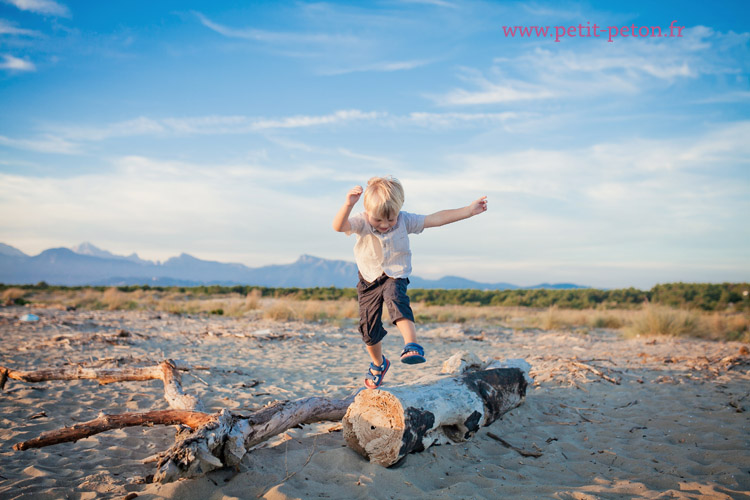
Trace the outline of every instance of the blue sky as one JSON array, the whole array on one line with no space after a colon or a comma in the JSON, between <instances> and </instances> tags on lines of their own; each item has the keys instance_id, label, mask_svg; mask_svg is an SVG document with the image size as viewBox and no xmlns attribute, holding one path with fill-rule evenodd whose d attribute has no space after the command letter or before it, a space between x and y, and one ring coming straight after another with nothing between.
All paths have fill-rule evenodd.
<instances>
[{"instance_id":1,"label":"blue sky","mask_svg":"<svg viewBox=\"0 0 750 500\"><path fill-rule=\"evenodd\" d=\"M353 261L353 239L331 231L331 221L349 189L375 175L396 175L406 187L406 211L424 213L463 206L483 194L490 198L487 214L412 237L414 274L432 278L449 274L526 285L570 281L598 287L650 287L657 283L750 281L750 15L745 2L467 2L448 0L392 0L364 3L328 2L253 2L0 0L0 240L29 254L88 241L113 252L162 261L183 251L201 258L256 266L294 261L301 254ZM506 37L502 26L660 26L665 34L671 22L684 27L681 37L562 37Z\"/></svg>"}]
</instances>

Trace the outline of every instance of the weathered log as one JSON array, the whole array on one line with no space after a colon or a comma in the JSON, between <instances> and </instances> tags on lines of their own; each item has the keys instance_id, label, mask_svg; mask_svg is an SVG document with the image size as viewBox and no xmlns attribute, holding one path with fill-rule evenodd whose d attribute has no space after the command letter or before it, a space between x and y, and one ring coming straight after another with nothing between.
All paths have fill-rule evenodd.
<instances>
[{"instance_id":1,"label":"weathered log","mask_svg":"<svg viewBox=\"0 0 750 500\"><path fill-rule=\"evenodd\" d=\"M277 402L248 416L237 415L227 410L215 415L213 419L180 440L162 455L154 478L156 482L169 482L186 477L194 477L224 466L236 466L253 446L298 425L326 421L339 421L344 415L347 408L354 399L353 395L345 399L338 400L319 397L310 397L292 401Z\"/></svg>"},{"instance_id":2,"label":"weathered log","mask_svg":"<svg viewBox=\"0 0 750 500\"><path fill-rule=\"evenodd\" d=\"M398 386L360 392L348 409L343 419L344 438L349 446L372 462L387 467L396 463L410 452L423 451L431 445L465 441L481 427L489 425L505 413L521 404L524 400L527 384L524 372L518 368L494 368L467 372L457 376L437 378L414 385Z\"/></svg>"},{"instance_id":3,"label":"weathered log","mask_svg":"<svg viewBox=\"0 0 750 500\"><path fill-rule=\"evenodd\" d=\"M100 368L89 368L78 366L29 371L14 370L0 366L0 389L4 388L5 380L10 379L32 382L37 382L51 380L67 380L90 379L96 380L101 384L106 384L125 381L161 380L164 382L165 398L171 408L180 410L205 411L202 403L195 397L184 393L181 384L181 378L178 370L188 371L191 367L180 361L174 361L168 359L155 366L145 367Z\"/></svg>"},{"instance_id":4,"label":"weathered log","mask_svg":"<svg viewBox=\"0 0 750 500\"><path fill-rule=\"evenodd\" d=\"M160 410L150 412L113 415L102 414L93 420L73 425L73 426L46 432L33 439L15 444L12 449L19 451L49 446L66 442L74 442L93 435L110 430L133 426L154 425L185 425L193 429L197 429L217 416L201 412L181 410Z\"/></svg>"}]
</instances>

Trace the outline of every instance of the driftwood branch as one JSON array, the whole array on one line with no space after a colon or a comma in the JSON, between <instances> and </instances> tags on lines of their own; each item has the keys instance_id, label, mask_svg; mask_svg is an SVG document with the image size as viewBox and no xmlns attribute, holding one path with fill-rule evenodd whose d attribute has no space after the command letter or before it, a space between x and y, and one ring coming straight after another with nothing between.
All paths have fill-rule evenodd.
<instances>
[{"instance_id":1,"label":"driftwood branch","mask_svg":"<svg viewBox=\"0 0 750 500\"><path fill-rule=\"evenodd\" d=\"M607 375L600 370L590 365L578 361L572 360L569 362L574 366L591 372L605 380L610 382L616 385L620 385L621 381L617 378L614 378Z\"/></svg>"},{"instance_id":2,"label":"driftwood branch","mask_svg":"<svg viewBox=\"0 0 750 500\"><path fill-rule=\"evenodd\" d=\"M521 455L525 457L532 457L537 458L542 456L543 454L540 452L524 450L513 445L491 432L488 432L487 435L491 438L499 442L504 446L515 451Z\"/></svg>"},{"instance_id":3,"label":"driftwood branch","mask_svg":"<svg viewBox=\"0 0 750 500\"><path fill-rule=\"evenodd\" d=\"M212 419L212 415L201 412L182 410L162 410L142 413L132 413L116 415L108 415L102 414L93 420L73 425L73 426L46 432L36 438L13 445L14 450L21 451L33 448L39 448L67 442L73 442L106 431L127 427L149 425L184 425L194 429L203 425Z\"/></svg>"},{"instance_id":4,"label":"driftwood branch","mask_svg":"<svg viewBox=\"0 0 750 500\"><path fill-rule=\"evenodd\" d=\"M170 482L180 478L201 475L220 467L237 465L252 447L272 437L298 425L326 421L338 421L342 419L348 407L354 399L354 395L344 399L338 400L319 397L310 397L292 401L277 402L248 416L236 415L226 409L215 415L212 420L180 440L162 455L154 481L161 482Z\"/></svg>"},{"instance_id":5,"label":"driftwood branch","mask_svg":"<svg viewBox=\"0 0 750 500\"><path fill-rule=\"evenodd\" d=\"M30 371L15 370L0 366L0 372L6 372L7 378L27 382L37 382L53 380L70 380L89 379L96 380L101 384L106 384L125 381L141 381L157 379L162 379L162 369L160 364L155 366L142 367L98 368L90 368L79 366L52 368ZM170 361L177 370L187 371L191 368L181 361Z\"/></svg>"},{"instance_id":6,"label":"driftwood branch","mask_svg":"<svg viewBox=\"0 0 750 500\"><path fill-rule=\"evenodd\" d=\"M52 380L70 380L89 379L96 380L101 384L129 381L162 380L164 384L165 398L169 404L170 408L182 410L205 411L202 403L193 396L185 394L181 385L181 377L178 370L186 371L191 368L183 362L168 359L155 366L143 367L99 368L88 368L80 366L56 368L32 371L15 370L0 366L0 389L3 389L7 379L11 379L29 382L36 382Z\"/></svg>"}]
</instances>

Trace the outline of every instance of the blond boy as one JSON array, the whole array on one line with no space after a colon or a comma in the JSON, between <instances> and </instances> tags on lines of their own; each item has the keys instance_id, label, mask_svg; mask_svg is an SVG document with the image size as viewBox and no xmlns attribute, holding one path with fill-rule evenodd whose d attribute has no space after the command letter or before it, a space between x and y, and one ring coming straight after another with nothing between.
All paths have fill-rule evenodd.
<instances>
[{"instance_id":1,"label":"blond boy","mask_svg":"<svg viewBox=\"0 0 750 500\"><path fill-rule=\"evenodd\" d=\"M383 303L388 309L391 320L398 328L406 344L400 358L403 363L414 364L425 362L424 349L417 343L414 317L406 291L411 271L411 256L408 235L421 233L425 228L436 227L471 217L487 210L486 196L479 198L466 207L441 211L425 216L401 211L404 201L404 190L399 181L392 177L374 177L369 180L364 193L364 212L350 217L351 211L363 193L362 186L356 186L347 193L346 201L334 218L333 229L348 235L356 234L357 238L354 249L355 257L359 272L359 282L357 286L360 314L359 329L372 360L365 379L365 387L372 389L379 387L391 363L383 354L381 342L387 333L383 327L381 318Z\"/></svg>"}]
</instances>

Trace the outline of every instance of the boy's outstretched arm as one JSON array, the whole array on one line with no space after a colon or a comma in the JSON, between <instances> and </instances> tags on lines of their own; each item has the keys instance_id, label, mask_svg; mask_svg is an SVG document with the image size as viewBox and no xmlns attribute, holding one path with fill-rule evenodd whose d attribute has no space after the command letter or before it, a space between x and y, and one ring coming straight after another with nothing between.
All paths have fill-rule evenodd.
<instances>
[{"instance_id":1,"label":"boy's outstretched arm","mask_svg":"<svg viewBox=\"0 0 750 500\"><path fill-rule=\"evenodd\" d=\"M333 229L338 232L344 232L349 231L351 227L348 219L352 209L359 199L363 192L363 188L360 186L356 186L350 190L347 194L345 202L336 215L333 222Z\"/></svg>"},{"instance_id":2,"label":"boy's outstretched arm","mask_svg":"<svg viewBox=\"0 0 750 500\"><path fill-rule=\"evenodd\" d=\"M469 205L461 208L441 211L425 216L424 228L436 227L462 220L479 214L487 210L487 197L483 196L473 202Z\"/></svg>"}]
</instances>

